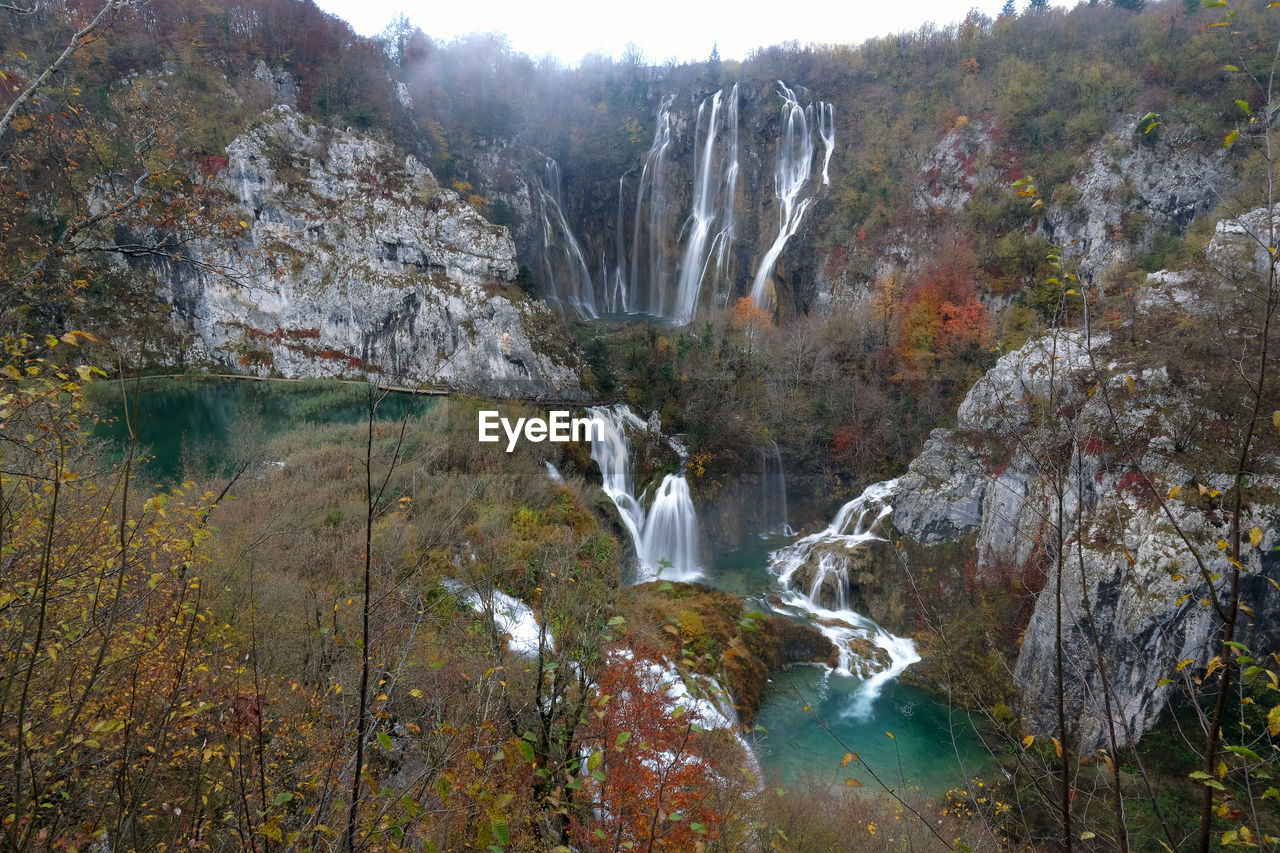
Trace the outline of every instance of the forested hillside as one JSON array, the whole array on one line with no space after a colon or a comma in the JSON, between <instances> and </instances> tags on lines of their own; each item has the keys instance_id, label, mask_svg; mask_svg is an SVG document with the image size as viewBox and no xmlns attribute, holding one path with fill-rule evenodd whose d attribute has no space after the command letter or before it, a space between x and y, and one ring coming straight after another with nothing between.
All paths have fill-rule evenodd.
<instances>
[{"instance_id":1,"label":"forested hillside","mask_svg":"<svg viewBox=\"0 0 1280 853\"><path fill-rule=\"evenodd\" d=\"M436 42L401 17L373 40L303 0L0 2L0 848L42 850L1180 850L1279 846L1280 398L1275 385L1277 262L1273 93L1280 15L1272 2L1096 2L1012 11L851 45L775 45L739 61L655 64L637 50L568 67L514 53L499 34ZM551 404L599 422L589 441L476 440L483 413L533 420ZM187 405L212 429L176 436Z\"/></svg>"}]
</instances>

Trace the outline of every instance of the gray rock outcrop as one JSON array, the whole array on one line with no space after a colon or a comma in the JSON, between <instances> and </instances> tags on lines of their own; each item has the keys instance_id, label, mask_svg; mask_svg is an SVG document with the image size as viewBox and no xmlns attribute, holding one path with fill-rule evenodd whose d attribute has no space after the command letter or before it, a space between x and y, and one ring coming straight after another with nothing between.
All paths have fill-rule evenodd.
<instances>
[{"instance_id":1,"label":"gray rock outcrop","mask_svg":"<svg viewBox=\"0 0 1280 853\"><path fill-rule=\"evenodd\" d=\"M1203 670L1221 650L1221 620L1212 600L1226 600L1231 569L1222 544L1230 538L1231 456L1186 453L1188 430L1211 421L1204 379L1183 376L1131 349L1113 348L1106 336L1089 340L1078 330L1037 339L1006 355L965 396L955 429L935 431L896 489L893 523L901 535L928 547L976 535L977 575L991 583L1010 577L1037 578L1042 586L1018 653L1013 678L1023 698L1024 726L1033 733L1056 733L1058 587L1060 582L1065 693L1075 744L1083 754L1109 745L1108 710L1121 743L1133 742L1151 728L1178 682ZM1272 617L1280 603L1280 561L1275 554L1280 508L1264 498L1280 489L1280 461L1258 456L1249 476L1251 501L1244 506L1241 599L1251 612L1242 612L1237 639L1260 651L1280 649L1280 633ZM1148 302L1152 310L1182 311L1179 299L1160 297L1171 286L1203 292L1231 279L1229 271L1214 283L1188 275L1152 277ZM1250 238L1238 229L1220 228L1209 254L1253 264ZM1253 527L1263 534L1255 546L1248 541Z\"/></svg>"},{"instance_id":2,"label":"gray rock outcrop","mask_svg":"<svg viewBox=\"0 0 1280 853\"><path fill-rule=\"evenodd\" d=\"M540 302L507 296L517 273L515 246L506 229L489 223L454 191L441 187L427 168L389 144L361 134L315 126L287 105L275 106L227 147L229 166L217 176L229 196L224 232L195 243L186 258L154 264L161 283L160 296L175 307L174 320L195 338L186 360L293 377L365 375L396 385L430 384L484 395L573 400L582 396L572 356L553 316Z\"/></svg>"},{"instance_id":3,"label":"gray rock outcrop","mask_svg":"<svg viewBox=\"0 0 1280 853\"><path fill-rule=\"evenodd\" d=\"M1215 188L1229 184L1230 170L1219 145L1201 154L1191 145L1198 133L1194 126L1161 127L1159 141L1150 141L1136 115L1119 119L1103 142L1088 150L1083 167L1071 180L1072 194L1050 204L1042 227L1055 244L1065 247L1065 254L1076 258L1082 275L1091 279L1116 262L1132 260L1133 252L1146 250L1161 231L1186 228L1195 217L1213 209L1219 201Z\"/></svg>"}]
</instances>

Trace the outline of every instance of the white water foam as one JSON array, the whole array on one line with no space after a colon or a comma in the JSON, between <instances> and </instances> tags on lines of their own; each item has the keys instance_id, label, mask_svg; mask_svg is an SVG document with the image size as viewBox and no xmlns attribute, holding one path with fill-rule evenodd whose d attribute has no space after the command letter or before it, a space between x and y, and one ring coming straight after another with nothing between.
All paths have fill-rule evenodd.
<instances>
[{"instance_id":1,"label":"white water foam","mask_svg":"<svg viewBox=\"0 0 1280 853\"><path fill-rule=\"evenodd\" d=\"M883 539L875 533L876 526L891 514L892 508L888 501L897 485L897 479L870 485L861 495L843 506L827 529L803 538L771 554L770 567L783 590L782 602L787 609L807 615L813 623L838 649L837 673L847 676L860 674L864 679L848 712L853 716L868 718L884 686L920 659L912 640L890 634L870 619L847 607L848 560L844 552L865 542ZM813 579L808 590L794 589L793 578L797 570L811 561L816 549L821 549ZM856 649L867 642L882 650L888 659L887 667L859 656ZM829 580L834 581L837 609L829 609L818 602L819 593Z\"/></svg>"}]
</instances>

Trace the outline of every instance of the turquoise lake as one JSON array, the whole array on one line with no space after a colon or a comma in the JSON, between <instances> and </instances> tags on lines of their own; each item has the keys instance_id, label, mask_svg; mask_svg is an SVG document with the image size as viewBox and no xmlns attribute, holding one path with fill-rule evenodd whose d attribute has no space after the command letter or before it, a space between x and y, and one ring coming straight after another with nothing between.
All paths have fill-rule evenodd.
<instances>
[{"instance_id":1,"label":"turquoise lake","mask_svg":"<svg viewBox=\"0 0 1280 853\"><path fill-rule=\"evenodd\" d=\"M159 481L180 478L186 465L219 469L234 460L238 444L284 432L300 424L353 424L364 420L368 413L368 396L372 392L377 400L377 419L398 420L406 414L423 415L437 405L438 397L397 392L382 393L368 385L327 382L266 382L247 380L186 378L179 380L147 379L135 396L132 386L94 389L94 409L103 419L93 433L120 447L128 442L130 421L135 422L141 450L150 460L143 470Z\"/></svg>"}]
</instances>

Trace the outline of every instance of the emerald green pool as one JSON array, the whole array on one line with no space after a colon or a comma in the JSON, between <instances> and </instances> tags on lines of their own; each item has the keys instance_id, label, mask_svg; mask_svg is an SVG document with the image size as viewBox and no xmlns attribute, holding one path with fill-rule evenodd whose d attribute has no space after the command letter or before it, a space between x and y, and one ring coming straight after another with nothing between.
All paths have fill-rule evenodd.
<instances>
[{"instance_id":1,"label":"emerald green pool","mask_svg":"<svg viewBox=\"0 0 1280 853\"><path fill-rule=\"evenodd\" d=\"M367 384L328 381L274 382L196 377L177 379L149 378L139 385L101 382L93 390L91 397L95 412L102 418L93 433L120 447L128 443L130 422L135 424L142 455L148 458L144 470L155 479L165 481L180 477L186 467L196 471L221 469L233 462L244 446L303 424L357 423L368 416L370 395L377 401L377 418L387 420L399 419L406 414L425 414L435 406L439 398L398 392L384 393Z\"/></svg>"}]
</instances>

